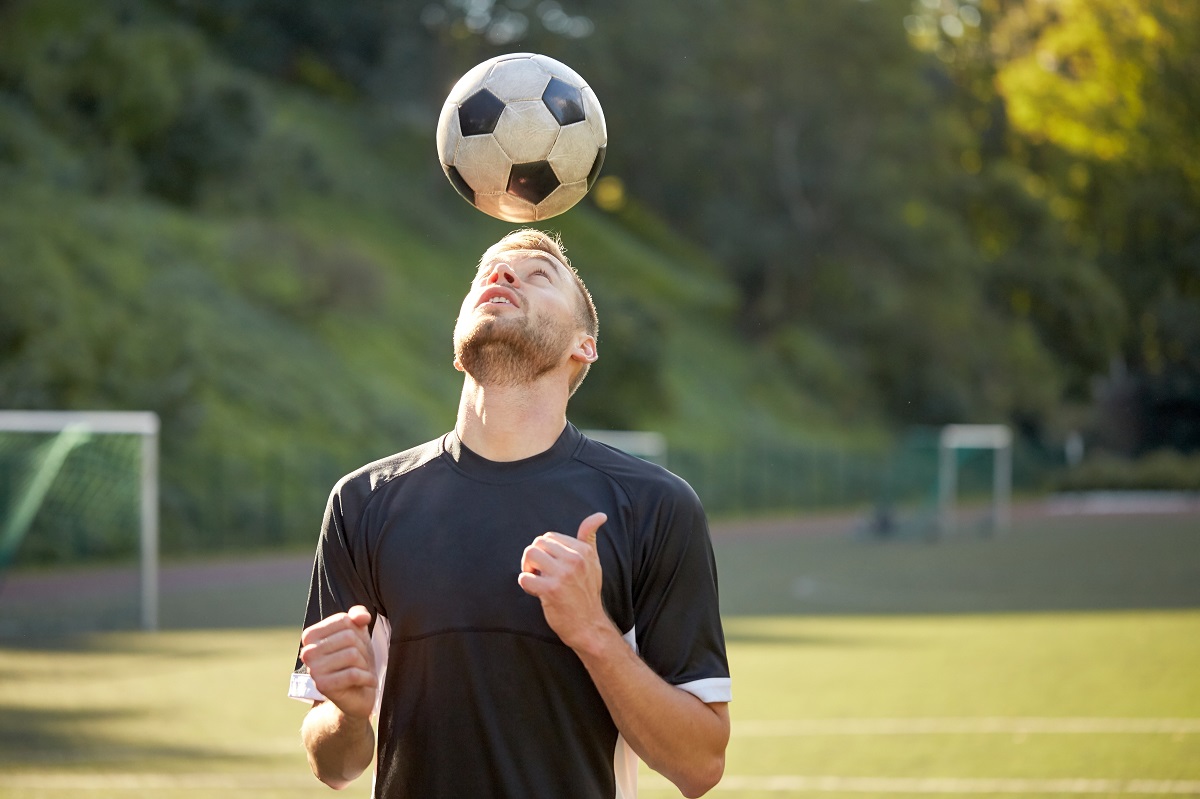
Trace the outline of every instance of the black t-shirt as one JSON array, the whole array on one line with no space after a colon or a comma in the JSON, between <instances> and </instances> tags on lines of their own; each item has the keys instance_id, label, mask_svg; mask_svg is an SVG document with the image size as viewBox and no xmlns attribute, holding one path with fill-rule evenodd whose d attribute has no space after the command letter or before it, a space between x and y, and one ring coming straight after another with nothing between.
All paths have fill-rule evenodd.
<instances>
[{"instance_id":1,"label":"black t-shirt","mask_svg":"<svg viewBox=\"0 0 1200 799\"><path fill-rule=\"evenodd\" d=\"M718 608L715 564L702 505L686 482L660 467L591 440L569 424L550 450L518 462L491 462L468 450L454 433L367 466L341 479L331 494L316 556L305 627L359 603L371 610L373 641L384 665L379 706L376 797L394 799L484 797L583 799L635 796L636 764L581 661L547 625L538 599L526 594L517 583L523 549L545 531L575 534L582 519L598 510L608 514L596 541L603 569L603 602L613 621L650 667L665 680L711 703L730 700L729 672ZM321 699L298 661L291 696Z\"/></svg>"}]
</instances>

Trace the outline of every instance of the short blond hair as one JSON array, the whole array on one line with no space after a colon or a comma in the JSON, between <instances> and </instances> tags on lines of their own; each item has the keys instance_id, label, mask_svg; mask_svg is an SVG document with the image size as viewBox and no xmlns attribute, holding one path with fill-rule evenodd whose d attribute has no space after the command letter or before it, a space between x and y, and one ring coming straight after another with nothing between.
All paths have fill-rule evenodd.
<instances>
[{"instance_id":1,"label":"short blond hair","mask_svg":"<svg viewBox=\"0 0 1200 799\"><path fill-rule=\"evenodd\" d=\"M559 235L531 228L521 228L511 232L495 243L484 252L479 263L480 268L501 253L522 250L544 252L552 256L564 266L573 278L580 295L576 316L582 329L593 338L598 340L598 315L593 299L582 278L565 254L565 248ZM573 394L589 371L590 365L585 363L573 380L569 390Z\"/></svg>"}]
</instances>

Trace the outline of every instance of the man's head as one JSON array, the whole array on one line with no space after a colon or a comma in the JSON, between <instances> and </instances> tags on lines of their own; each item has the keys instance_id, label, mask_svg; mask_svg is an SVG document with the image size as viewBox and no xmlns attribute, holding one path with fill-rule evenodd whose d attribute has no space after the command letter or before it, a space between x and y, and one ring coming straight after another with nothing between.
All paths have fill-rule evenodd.
<instances>
[{"instance_id":1,"label":"man's head","mask_svg":"<svg viewBox=\"0 0 1200 799\"><path fill-rule=\"evenodd\" d=\"M566 256L560 239L537 230L523 229L512 232L491 247L481 257L471 290L464 300L454 332L455 364L482 383L520 383L536 378L569 360L577 366L568 389L573 394L585 377L592 361L596 360L597 313L590 293Z\"/></svg>"}]
</instances>

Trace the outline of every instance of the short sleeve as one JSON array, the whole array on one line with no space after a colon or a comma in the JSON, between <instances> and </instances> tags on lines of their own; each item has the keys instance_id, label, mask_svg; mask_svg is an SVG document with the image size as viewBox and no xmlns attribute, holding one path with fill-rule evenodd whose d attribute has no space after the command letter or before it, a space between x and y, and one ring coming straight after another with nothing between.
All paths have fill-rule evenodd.
<instances>
[{"instance_id":1,"label":"short sleeve","mask_svg":"<svg viewBox=\"0 0 1200 799\"><path fill-rule=\"evenodd\" d=\"M695 695L704 702L725 702L731 700L731 682L719 608L716 564L706 519L701 503L689 486L680 480L660 501L649 504L645 518L641 520L644 530L634 581L635 638L638 652L650 667L666 681Z\"/></svg>"},{"instance_id":2,"label":"short sleeve","mask_svg":"<svg viewBox=\"0 0 1200 799\"><path fill-rule=\"evenodd\" d=\"M334 614L347 611L355 605L363 605L371 612L373 628L379 617L380 610L372 586L365 542L356 527L359 514L353 496L353 487L340 482L331 493L325 512L314 562L303 628L308 627ZM307 674L307 668L298 657L289 687L289 697L306 700L324 699L316 690Z\"/></svg>"}]
</instances>

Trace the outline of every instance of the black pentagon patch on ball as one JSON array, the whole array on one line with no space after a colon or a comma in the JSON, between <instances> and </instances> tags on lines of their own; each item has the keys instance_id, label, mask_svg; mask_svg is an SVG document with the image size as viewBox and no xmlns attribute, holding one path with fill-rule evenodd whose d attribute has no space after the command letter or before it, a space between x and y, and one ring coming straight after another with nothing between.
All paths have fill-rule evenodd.
<instances>
[{"instance_id":1,"label":"black pentagon patch on ball","mask_svg":"<svg viewBox=\"0 0 1200 799\"><path fill-rule=\"evenodd\" d=\"M460 130L464 136L488 134L493 132L505 107L505 103L489 91L484 89L470 96L460 104L458 111Z\"/></svg>"},{"instance_id":2,"label":"black pentagon patch on ball","mask_svg":"<svg viewBox=\"0 0 1200 799\"><path fill-rule=\"evenodd\" d=\"M444 170L452 185L461 196L473 205L475 204L475 191L469 186L455 166L444 166Z\"/></svg>"},{"instance_id":3,"label":"black pentagon patch on ball","mask_svg":"<svg viewBox=\"0 0 1200 799\"><path fill-rule=\"evenodd\" d=\"M588 174L586 181L586 186L589 191L595 182L602 168L604 162L606 151L606 147L600 147L593 164Z\"/></svg>"},{"instance_id":4,"label":"black pentagon patch on ball","mask_svg":"<svg viewBox=\"0 0 1200 799\"><path fill-rule=\"evenodd\" d=\"M506 192L536 205L546 199L560 184L559 179L548 161L540 161L512 165Z\"/></svg>"},{"instance_id":5,"label":"black pentagon patch on ball","mask_svg":"<svg viewBox=\"0 0 1200 799\"><path fill-rule=\"evenodd\" d=\"M552 77L542 95L542 100L560 125L567 125L584 121L585 117L583 101L581 91L556 77Z\"/></svg>"}]
</instances>

